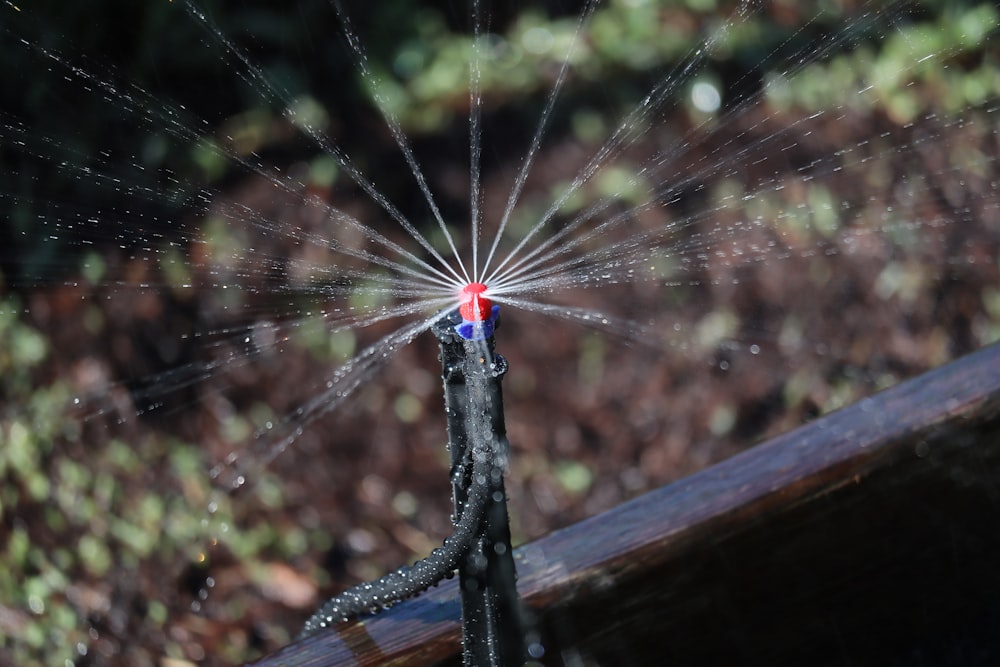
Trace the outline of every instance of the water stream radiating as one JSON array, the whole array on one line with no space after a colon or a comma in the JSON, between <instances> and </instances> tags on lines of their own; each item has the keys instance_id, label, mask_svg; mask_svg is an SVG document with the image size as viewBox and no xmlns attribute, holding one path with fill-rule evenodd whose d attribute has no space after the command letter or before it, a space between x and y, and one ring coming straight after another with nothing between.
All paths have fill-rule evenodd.
<instances>
[{"instance_id":1,"label":"water stream radiating","mask_svg":"<svg viewBox=\"0 0 1000 667\"><path fill-rule=\"evenodd\" d=\"M85 564L43 548L32 562L59 562L73 584L49 591L46 612L25 598L27 620L66 610L81 621L51 646L220 655L218 636L249 638L256 616L241 625L226 605L290 610L261 643L273 649L320 597L314 582L327 575L343 587L425 554L449 531L442 421L430 327L475 282L505 311L497 343L514 368L506 384L515 539L527 539L618 503L758 440L995 339L1000 331L997 10L992 3L863 2L837 9L740 1L709 11L645 1L585 2L566 14L533 5L511 9L473 0L462 17L422 5L388 17L352 1L305 2L287 10L232 8L189 0L132 10L109 8L99 25L131 25L127 33L88 31L75 11L3 1L0 41L7 66L0 119L0 198L5 212L2 312L44 333L43 358L24 381L9 379L2 434L12 443L38 442L39 477L15 480L13 543L54 544L45 507L59 508L73 537L97 557ZM103 544L112 570L134 573L135 591L100 574ZM183 624L192 605L217 624L199 634ZM170 613L121 614L157 594ZM254 568L283 587L235 586ZM16 336L4 349L37 349ZM84 515L91 503L108 525Z\"/></svg>"}]
</instances>

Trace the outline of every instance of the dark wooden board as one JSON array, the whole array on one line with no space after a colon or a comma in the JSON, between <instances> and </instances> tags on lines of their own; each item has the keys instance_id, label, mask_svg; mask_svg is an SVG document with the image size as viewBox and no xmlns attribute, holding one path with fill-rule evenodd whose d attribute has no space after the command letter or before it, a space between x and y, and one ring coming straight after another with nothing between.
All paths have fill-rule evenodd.
<instances>
[{"instance_id":1,"label":"dark wooden board","mask_svg":"<svg viewBox=\"0 0 1000 667\"><path fill-rule=\"evenodd\" d=\"M1000 664L1000 346L994 345L811 423L696 474L517 549L520 593L533 614L546 652L544 664L939 665ZM363 622L346 625L289 646L255 665L400 665L459 664L460 609L454 580Z\"/></svg>"}]
</instances>

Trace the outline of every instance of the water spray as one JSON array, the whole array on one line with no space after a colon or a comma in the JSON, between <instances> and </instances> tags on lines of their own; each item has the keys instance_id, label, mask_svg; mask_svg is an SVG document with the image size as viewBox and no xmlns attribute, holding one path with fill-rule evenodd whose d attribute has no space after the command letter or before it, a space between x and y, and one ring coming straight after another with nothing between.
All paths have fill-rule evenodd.
<instances>
[{"instance_id":1,"label":"water spray","mask_svg":"<svg viewBox=\"0 0 1000 667\"><path fill-rule=\"evenodd\" d=\"M498 323L499 307L488 300L486 284L472 282L459 291L460 307L436 322L431 329L439 340L451 467L455 532L426 558L374 581L361 584L329 600L306 623L300 636L312 635L323 628L376 612L432 587L458 570L461 591L463 660L465 665L498 667L524 664L525 644L510 535L504 482L509 450L503 414L501 382L508 366L504 358L494 352L494 332Z\"/></svg>"}]
</instances>

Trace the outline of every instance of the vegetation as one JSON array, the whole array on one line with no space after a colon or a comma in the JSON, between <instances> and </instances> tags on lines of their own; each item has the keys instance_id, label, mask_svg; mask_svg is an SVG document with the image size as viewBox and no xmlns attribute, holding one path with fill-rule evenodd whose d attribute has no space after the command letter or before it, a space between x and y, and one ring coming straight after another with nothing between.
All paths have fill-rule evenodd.
<instances>
[{"instance_id":1,"label":"vegetation","mask_svg":"<svg viewBox=\"0 0 1000 667\"><path fill-rule=\"evenodd\" d=\"M191 334L212 327L219 312L260 310L294 297L281 292L269 303L266 283L223 295L214 285L243 276L236 258L289 250L235 233L195 199L203 187L254 205L262 188L210 149L224 141L283 167L305 169L310 186L351 203L358 198L331 162L294 133L274 101L265 101L177 3L48 1L5 8L0 58L9 73L0 80L0 196L5 218L0 244L0 663L21 665L91 664L170 665L243 661L283 643L317 597L325 575L357 579L430 547L433 530L415 520L420 503L447 503L422 500L423 485L386 490L369 479L360 501L338 486L325 501L280 486L268 473L257 470L252 491L235 503L209 479L213 462L280 416L280 405L290 412L310 370L349 357L360 342L346 332L328 338L315 322L300 327L286 357L260 359L260 376L217 378L191 389L207 350ZM856 27L842 42L823 41L844 19L844 2L818 2L819 19L799 27L814 11L774 2L729 36L696 78L723 90L766 87L769 108L799 113L861 104L866 129L901 128L923 116L971 115L1000 96L999 12L992 3L928 1L911 13ZM337 22L326 2L297 2L293 11L267 2L202 2L222 33L238 42L300 108L309 110L394 200L407 200L408 191L387 174L400 169L392 139L373 121L368 89L339 44ZM405 0L348 4L371 55L379 90L424 154L439 156L431 171L463 174L469 18ZM597 9L554 125L569 142L598 143L643 93L718 28L729 3L703 0L659 4L650 0L610 0ZM483 81L490 129L510 138L512 155L524 149L577 21L577 7L558 11L502 6L493 13ZM998 337L1000 298L988 282L995 263L970 279L961 342L942 339L919 363L931 364ZM366 399L408 426L379 433L385 441L425 438L438 424L421 429L423 399L437 388L426 372L393 379ZM577 517L595 484L595 470L568 445L550 460L537 452L517 464L576 502L561 518ZM799 367L780 393L797 418L853 400L858 392L845 380L817 398L813 369ZM835 233L840 186L816 184L802 195L814 233ZM886 295L916 301L924 279L919 262L898 258L878 278ZM601 339L586 337L566 354L579 377L602 377L611 365ZM66 81L43 48L137 99L138 113L107 93ZM776 69L768 56L778 47L809 50L821 43L822 53L799 77ZM937 137L953 160L938 167L943 178L983 145L957 134ZM717 115L694 107L688 90L664 124L686 129ZM372 458L365 440L337 455L345 487ZM747 411L735 400L714 408L707 427L712 435L734 435L736 415ZM705 340L722 340L738 326L734 312L718 310L701 320ZM196 139L175 136L161 121L143 122L143 108L170 112L200 132ZM784 214L784 202L761 198L747 205L794 233L798 218ZM354 552L386 550L372 563L344 565L350 550L330 535L353 535ZM387 508L350 533L366 501ZM284 475L309 477L309 458L290 460ZM740 185L725 180L708 187L721 202ZM875 72L875 95L854 96L867 72ZM177 383L173 404L145 391ZM394 521L395 533L373 527L379 518ZM888 367L876 382L893 382L898 370ZM217 400L227 381L239 397ZM366 434L345 418L344 433ZM627 183L631 175L611 172L604 177ZM305 444L311 455L330 455L318 445ZM511 394L531 392L532 378ZM794 322L780 333L794 338ZM996 154L983 161L995 171Z\"/></svg>"}]
</instances>

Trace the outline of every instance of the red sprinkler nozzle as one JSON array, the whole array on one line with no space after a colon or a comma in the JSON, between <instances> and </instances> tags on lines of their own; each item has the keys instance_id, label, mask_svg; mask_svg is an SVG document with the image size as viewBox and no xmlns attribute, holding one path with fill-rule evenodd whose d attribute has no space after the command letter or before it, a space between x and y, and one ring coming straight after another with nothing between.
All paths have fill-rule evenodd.
<instances>
[{"instance_id":1,"label":"red sprinkler nozzle","mask_svg":"<svg viewBox=\"0 0 1000 667\"><path fill-rule=\"evenodd\" d=\"M482 295L488 289L484 283L469 283L460 292L461 303L458 309L463 320L470 322L481 322L488 319L491 315L492 311L492 302Z\"/></svg>"},{"instance_id":2,"label":"red sprinkler nozzle","mask_svg":"<svg viewBox=\"0 0 1000 667\"><path fill-rule=\"evenodd\" d=\"M463 287L459 295L460 300L459 313L463 321L456 326L457 333L462 337L468 340L483 340L492 337L499 313L500 308L483 295L488 288L484 283L473 282Z\"/></svg>"}]
</instances>

